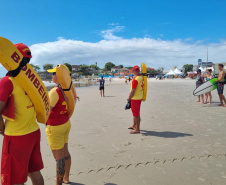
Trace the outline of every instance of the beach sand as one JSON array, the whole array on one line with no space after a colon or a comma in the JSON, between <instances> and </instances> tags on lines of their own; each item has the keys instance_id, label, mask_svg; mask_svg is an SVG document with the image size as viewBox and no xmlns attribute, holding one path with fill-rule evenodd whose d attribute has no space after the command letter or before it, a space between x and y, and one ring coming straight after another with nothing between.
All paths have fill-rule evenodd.
<instances>
[{"instance_id":1,"label":"beach sand","mask_svg":"<svg viewBox=\"0 0 226 185\"><path fill-rule=\"evenodd\" d=\"M216 90L213 93L213 106L205 105L196 102L197 98L193 96L193 91L195 87L195 80L180 79L168 80L148 80L148 93L146 102L142 102L141 115L141 134L134 135L130 135L128 128L132 123L132 115L131 110L124 110L130 89L130 85L126 85L124 80L120 80L114 79L112 83L108 82L105 88L106 97L101 98L99 93L98 86L94 86L81 88L77 88L77 94L82 100L76 104L76 109L71 119L72 128L70 133L69 148L72 158L72 164L70 180L75 185L184 185L226 185L226 123L225 121L226 109L216 106L219 102ZM45 125L40 125L42 133L41 149L45 167L42 171L46 185L54 185L55 171L55 162L48 145L45 133ZM31 185L30 179L26 184ZM2 136L0 141L2 144Z\"/></svg>"}]
</instances>

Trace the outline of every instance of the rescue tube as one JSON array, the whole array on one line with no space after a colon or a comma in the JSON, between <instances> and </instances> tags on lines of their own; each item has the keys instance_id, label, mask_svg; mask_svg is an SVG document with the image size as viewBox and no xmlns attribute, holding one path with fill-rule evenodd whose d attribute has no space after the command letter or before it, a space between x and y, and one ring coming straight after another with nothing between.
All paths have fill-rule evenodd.
<instances>
[{"instance_id":1,"label":"rescue tube","mask_svg":"<svg viewBox=\"0 0 226 185\"><path fill-rule=\"evenodd\" d=\"M65 98L68 106L68 112L69 118L71 117L74 111L75 105L75 100L74 95L75 91L71 77L68 68L64 65L60 64L56 66L56 75L59 82L60 86L63 91L63 95L64 95L67 97Z\"/></svg>"},{"instance_id":2,"label":"rescue tube","mask_svg":"<svg viewBox=\"0 0 226 185\"><path fill-rule=\"evenodd\" d=\"M41 123L45 124L49 116L50 110L50 105L48 93L46 88L39 76L29 63L28 63L20 70L21 67L24 59L22 54L20 52L14 45L12 42L5 38L1 37L0 38L0 62L5 68L8 71L16 70L20 73L16 76L14 78L16 81L24 90L27 93L31 100L34 105L36 111L37 117L37 121Z\"/></svg>"},{"instance_id":3,"label":"rescue tube","mask_svg":"<svg viewBox=\"0 0 226 185\"><path fill-rule=\"evenodd\" d=\"M141 67L143 76L144 84L143 99L143 101L146 101L147 93L147 72L145 63L142 63Z\"/></svg>"}]
</instances>

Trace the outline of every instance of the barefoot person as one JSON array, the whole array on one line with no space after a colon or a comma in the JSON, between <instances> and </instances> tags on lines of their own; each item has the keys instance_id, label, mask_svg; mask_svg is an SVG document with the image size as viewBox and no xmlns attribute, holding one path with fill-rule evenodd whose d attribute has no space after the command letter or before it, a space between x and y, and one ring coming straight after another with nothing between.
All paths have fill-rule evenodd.
<instances>
[{"instance_id":1,"label":"barefoot person","mask_svg":"<svg viewBox=\"0 0 226 185\"><path fill-rule=\"evenodd\" d=\"M71 126L71 125L68 114L67 106L67 102L64 97L66 97L62 90L60 86L59 88L59 83L58 79L56 75L56 66L54 69L46 70L50 73L52 73L52 79L53 81L57 86L51 90L49 94L50 102L50 114L49 118L47 122L46 132L49 145L54 157L56 161L56 185L60 185L63 183L69 184L69 178L71 163L71 158L70 154L68 150L68 139Z\"/></svg>"},{"instance_id":2,"label":"barefoot person","mask_svg":"<svg viewBox=\"0 0 226 185\"><path fill-rule=\"evenodd\" d=\"M104 96L102 97L106 96L104 94L104 88L105 80L103 79L103 75L99 81L100 85L100 87L99 88L101 97ZM103 92L103 96L102 94Z\"/></svg>"},{"instance_id":3,"label":"barefoot person","mask_svg":"<svg viewBox=\"0 0 226 185\"><path fill-rule=\"evenodd\" d=\"M131 90L130 94L128 98L128 101L131 101L131 108L133 115L133 126L129 127L129 129L134 129L129 133L133 134L140 133L140 120L141 122L140 114L140 110L141 104L143 97L144 83L143 78L144 77L140 76L140 70L139 66L134 66L132 70L133 70L134 78L131 85Z\"/></svg>"},{"instance_id":4,"label":"barefoot person","mask_svg":"<svg viewBox=\"0 0 226 185\"><path fill-rule=\"evenodd\" d=\"M44 181L42 176L40 170L44 168L40 148L40 140L41 136L39 127L36 121L36 112L34 106L29 97L19 84L15 80L10 74L10 71L0 82L0 132L4 137L2 149L1 172L1 181L2 185L23 185L27 180L28 175L31 180L33 185L44 185ZM28 61L32 58L30 50L26 45L21 43L15 45L22 54L24 58ZM5 124L3 120L2 113L6 107L9 111L14 105L15 109L14 113L15 117L14 121L12 120L6 119ZM13 97L12 104L5 104Z\"/></svg>"},{"instance_id":5,"label":"barefoot person","mask_svg":"<svg viewBox=\"0 0 226 185\"><path fill-rule=\"evenodd\" d=\"M212 79L213 78L212 74L212 70L210 69L209 68L206 72L206 74L203 73L202 77L206 78L206 81L208 81ZM211 91L205 94L205 99L204 104L207 104L208 96L209 98L209 104L211 105L212 100L212 96Z\"/></svg>"},{"instance_id":6,"label":"barefoot person","mask_svg":"<svg viewBox=\"0 0 226 185\"><path fill-rule=\"evenodd\" d=\"M224 65L223 64L219 64L218 67L218 68L220 72L218 78L217 82L216 80L217 85L217 89L220 101L219 107L220 106L224 106L224 104L223 104L224 102L226 107L226 102L225 98L223 94L224 88L224 82L223 82L225 77L225 73L223 69Z\"/></svg>"},{"instance_id":7,"label":"barefoot person","mask_svg":"<svg viewBox=\"0 0 226 185\"><path fill-rule=\"evenodd\" d=\"M199 68L197 71L196 84L196 88L197 88L204 83L204 79L201 75L201 71ZM202 100L201 103L204 103L204 96L203 95L199 95L198 94L198 98L197 102L200 102L200 96L201 96Z\"/></svg>"}]
</instances>

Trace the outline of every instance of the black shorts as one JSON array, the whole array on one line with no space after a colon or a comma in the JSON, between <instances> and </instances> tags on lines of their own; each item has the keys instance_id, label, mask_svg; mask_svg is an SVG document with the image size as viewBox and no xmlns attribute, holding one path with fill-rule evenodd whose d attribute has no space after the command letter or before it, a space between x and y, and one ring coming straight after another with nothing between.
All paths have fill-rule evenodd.
<instances>
[{"instance_id":1,"label":"black shorts","mask_svg":"<svg viewBox=\"0 0 226 185\"><path fill-rule=\"evenodd\" d=\"M218 84L217 82L217 88L218 94L223 94L224 88L224 83L223 82L219 82Z\"/></svg>"},{"instance_id":2,"label":"black shorts","mask_svg":"<svg viewBox=\"0 0 226 185\"><path fill-rule=\"evenodd\" d=\"M104 90L104 87L99 87L99 90Z\"/></svg>"}]
</instances>

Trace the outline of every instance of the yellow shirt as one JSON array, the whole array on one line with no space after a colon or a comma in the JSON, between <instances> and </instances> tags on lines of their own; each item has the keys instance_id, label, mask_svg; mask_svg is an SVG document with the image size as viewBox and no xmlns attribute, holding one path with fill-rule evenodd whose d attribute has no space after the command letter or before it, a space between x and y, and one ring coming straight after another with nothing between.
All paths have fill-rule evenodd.
<instances>
[{"instance_id":1,"label":"yellow shirt","mask_svg":"<svg viewBox=\"0 0 226 185\"><path fill-rule=\"evenodd\" d=\"M5 133L6 135L13 136L19 136L28 134L33 132L39 129L39 127L36 121L36 112L34 106L29 97L26 93L17 83L14 78L10 77L9 78L13 85L13 90L12 95L14 96L15 114L15 121L12 121L6 120Z\"/></svg>"},{"instance_id":2,"label":"yellow shirt","mask_svg":"<svg viewBox=\"0 0 226 185\"><path fill-rule=\"evenodd\" d=\"M132 96L132 100L139 100L143 99L144 88L144 84L143 77L141 76L136 76L131 85L131 91L133 87L134 89L134 86L136 87L135 90L136 88L133 98Z\"/></svg>"}]
</instances>

